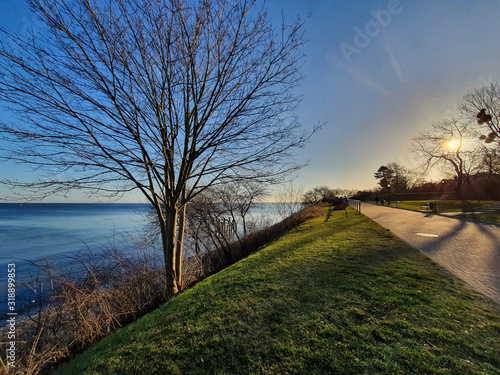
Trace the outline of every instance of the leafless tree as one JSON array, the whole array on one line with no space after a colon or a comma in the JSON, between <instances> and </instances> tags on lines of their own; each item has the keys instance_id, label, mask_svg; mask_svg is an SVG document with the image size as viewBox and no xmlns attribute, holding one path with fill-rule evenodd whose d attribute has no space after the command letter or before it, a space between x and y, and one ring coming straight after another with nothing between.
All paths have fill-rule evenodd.
<instances>
[{"instance_id":1,"label":"leafless tree","mask_svg":"<svg viewBox=\"0 0 500 375\"><path fill-rule=\"evenodd\" d=\"M421 175L417 170L413 170L406 167L397 163L393 162L394 163L389 163L389 167L394 170L394 176L393 183L395 188L395 192L399 193L411 191L417 184L421 182Z\"/></svg>"},{"instance_id":2,"label":"leafless tree","mask_svg":"<svg viewBox=\"0 0 500 375\"><path fill-rule=\"evenodd\" d=\"M440 166L447 170L452 170L457 182L457 194L458 198L462 198L463 187L464 183L470 184L472 176L480 170L481 166L482 151L477 144L477 133L469 125L467 121L456 119L450 119L432 124L432 130L423 132L413 138L412 150L417 156L423 160L423 164L427 171L435 166Z\"/></svg>"},{"instance_id":3,"label":"leafless tree","mask_svg":"<svg viewBox=\"0 0 500 375\"><path fill-rule=\"evenodd\" d=\"M233 183L214 189L214 197L223 207L229 219L233 222L241 224L241 235L237 230L235 234L240 240L240 234L244 239L248 234L249 230L248 223L249 214L251 209L256 207L260 200L266 196L267 192L266 187L261 184L249 181L242 181L237 183Z\"/></svg>"},{"instance_id":4,"label":"leafless tree","mask_svg":"<svg viewBox=\"0 0 500 375\"><path fill-rule=\"evenodd\" d=\"M310 202L304 202L304 197L307 195L303 193L303 188L299 186L295 186L292 181L287 184L283 184L275 194L274 200L275 198L276 209L287 230L292 229L294 225L295 216L299 215L304 206L303 205Z\"/></svg>"},{"instance_id":5,"label":"leafless tree","mask_svg":"<svg viewBox=\"0 0 500 375\"><path fill-rule=\"evenodd\" d=\"M482 160L483 164L483 171L491 177L500 175L500 150L496 149L492 149L487 147L483 147L483 156Z\"/></svg>"},{"instance_id":6,"label":"leafless tree","mask_svg":"<svg viewBox=\"0 0 500 375\"><path fill-rule=\"evenodd\" d=\"M209 188L197 196L187 205L186 216L186 234L189 238L188 242L194 255L199 257L207 253L221 253L221 262L227 265L233 262L232 248L237 244L242 248L247 238L257 227L256 223L251 220L251 209L256 207L267 192L261 184L245 181Z\"/></svg>"},{"instance_id":7,"label":"leafless tree","mask_svg":"<svg viewBox=\"0 0 500 375\"><path fill-rule=\"evenodd\" d=\"M20 163L28 163L46 173L37 181L2 181L39 198L76 189L114 196L133 190L140 190L155 210L161 230L168 294L175 294L181 279L182 240L186 203L209 186L235 180L274 181L297 167L291 162L295 147L302 146L308 137L291 114L300 99L291 91L300 81L301 51L303 22L298 20L290 26L284 25L276 32L265 11L253 0L214 0L194 1L172 0L28 0L32 9L48 27L48 31L24 37L3 31L0 49L0 99L13 113L13 118L2 118L0 131L3 140L1 158Z\"/></svg>"},{"instance_id":8,"label":"leafless tree","mask_svg":"<svg viewBox=\"0 0 500 375\"><path fill-rule=\"evenodd\" d=\"M304 194L302 199L304 204L314 204L320 202L329 198L335 197L337 195L339 188L335 191L330 188L326 186L319 186L309 190Z\"/></svg>"},{"instance_id":9,"label":"leafless tree","mask_svg":"<svg viewBox=\"0 0 500 375\"><path fill-rule=\"evenodd\" d=\"M486 130L488 134L481 134L480 139L489 144L497 140L497 145L500 145L500 87L498 83L493 83L489 86L483 86L466 95L463 102L459 107L460 112L473 123L477 123L481 130Z\"/></svg>"}]
</instances>

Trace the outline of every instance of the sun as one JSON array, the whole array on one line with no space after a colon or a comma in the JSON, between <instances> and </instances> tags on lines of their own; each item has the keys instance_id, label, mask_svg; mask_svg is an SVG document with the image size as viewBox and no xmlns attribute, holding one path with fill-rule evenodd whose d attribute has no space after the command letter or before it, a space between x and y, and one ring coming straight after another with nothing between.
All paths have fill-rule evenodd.
<instances>
[{"instance_id":1,"label":"sun","mask_svg":"<svg viewBox=\"0 0 500 375\"><path fill-rule=\"evenodd\" d=\"M452 139L454 140L450 140L447 144L448 148L453 149L455 149L459 147L461 142L457 139Z\"/></svg>"}]
</instances>

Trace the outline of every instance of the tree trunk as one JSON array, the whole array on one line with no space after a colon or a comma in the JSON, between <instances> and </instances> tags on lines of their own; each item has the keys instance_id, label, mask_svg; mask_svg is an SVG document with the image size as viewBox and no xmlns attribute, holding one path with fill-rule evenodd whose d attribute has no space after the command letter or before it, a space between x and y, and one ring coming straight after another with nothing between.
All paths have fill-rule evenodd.
<instances>
[{"instance_id":1,"label":"tree trunk","mask_svg":"<svg viewBox=\"0 0 500 375\"><path fill-rule=\"evenodd\" d=\"M457 193L457 199L462 200L463 198L463 179L462 175L459 175L457 179L457 190L456 195Z\"/></svg>"},{"instance_id":2,"label":"tree trunk","mask_svg":"<svg viewBox=\"0 0 500 375\"><path fill-rule=\"evenodd\" d=\"M174 296L178 291L176 281L176 273L175 267L176 263L175 259L176 251L176 243L177 221L178 211L176 207L171 208L166 208L165 217L165 225L162 225L162 242L164 255L166 278L166 292L168 296Z\"/></svg>"},{"instance_id":3,"label":"tree trunk","mask_svg":"<svg viewBox=\"0 0 500 375\"><path fill-rule=\"evenodd\" d=\"M246 214L242 215L243 234L243 236L246 240L247 236L246 218L245 220L245 218Z\"/></svg>"},{"instance_id":4,"label":"tree trunk","mask_svg":"<svg viewBox=\"0 0 500 375\"><path fill-rule=\"evenodd\" d=\"M186 205L184 205L180 210L178 226L177 244L175 256L175 267L176 281L179 291L182 287L182 262L183 242L185 222Z\"/></svg>"}]
</instances>

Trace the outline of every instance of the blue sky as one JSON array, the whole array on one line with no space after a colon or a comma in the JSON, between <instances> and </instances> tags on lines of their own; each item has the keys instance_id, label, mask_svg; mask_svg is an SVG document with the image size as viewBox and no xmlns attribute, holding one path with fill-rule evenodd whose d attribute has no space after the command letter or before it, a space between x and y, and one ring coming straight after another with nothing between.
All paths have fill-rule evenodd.
<instances>
[{"instance_id":1,"label":"blue sky","mask_svg":"<svg viewBox=\"0 0 500 375\"><path fill-rule=\"evenodd\" d=\"M500 23L500 3L496 0L473 1L429 0L385 0L381 1L341 0L268 0L269 15L279 21L281 8L290 22L298 15L303 19L312 14L306 25L306 37L309 41L304 48L306 55L304 70L306 78L297 92L304 97L298 112L301 123L308 128L319 122L327 122L324 129L313 137L310 143L296 154L299 161L309 160L310 164L300 172L295 184L306 189L319 185L360 189L367 189L377 186L373 174L381 164L395 162L411 167L416 165L409 152L411 138L452 112L465 94L480 86L500 80ZM0 26L19 32L28 26L40 27L20 1L1 0ZM31 176L26 168L0 163L0 177ZM130 196L127 201L143 201L141 197ZM84 201L82 197L75 195L71 200ZM0 198L7 195L0 186Z\"/></svg>"},{"instance_id":2,"label":"blue sky","mask_svg":"<svg viewBox=\"0 0 500 375\"><path fill-rule=\"evenodd\" d=\"M305 71L308 76L302 88L304 99L299 114L303 125L326 120L328 125L303 151L300 156L310 158L310 166L303 170L299 179L306 186L318 185L339 186L349 188L370 188L377 185L373 175L380 165L393 161L410 167L416 165L409 152L411 138L434 122L451 113L464 95L477 87L500 79L499 17L500 2L496 1L384 1L280 1L289 14L297 13L304 15L310 11L312 16L307 25L306 35L310 41L306 49L307 57ZM346 57L341 44L356 47L356 41L361 48ZM379 30L374 24L376 13L386 15ZM369 45L360 37L356 38L359 29L369 37ZM386 12L390 9L395 11L389 19Z\"/></svg>"}]
</instances>

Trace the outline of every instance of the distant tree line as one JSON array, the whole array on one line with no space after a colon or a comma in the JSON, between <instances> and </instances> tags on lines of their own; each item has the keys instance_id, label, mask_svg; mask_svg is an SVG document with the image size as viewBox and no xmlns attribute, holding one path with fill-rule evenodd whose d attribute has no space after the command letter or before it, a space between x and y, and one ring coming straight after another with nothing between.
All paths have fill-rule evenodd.
<instances>
[{"instance_id":1,"label":"distant tree line","mask_svg":"<svg viewBox=\"0 0 500 375\"><path fill-rule=\"evenodd\" d=\"M326 186L317 186L305 192L301 201L305 204L314 204L323 202L324 203L330 203L334 202L336 198L353 196L355 194L355 190L350 189L336 188L330 188Z\"/></svg>"}]
</instances>

